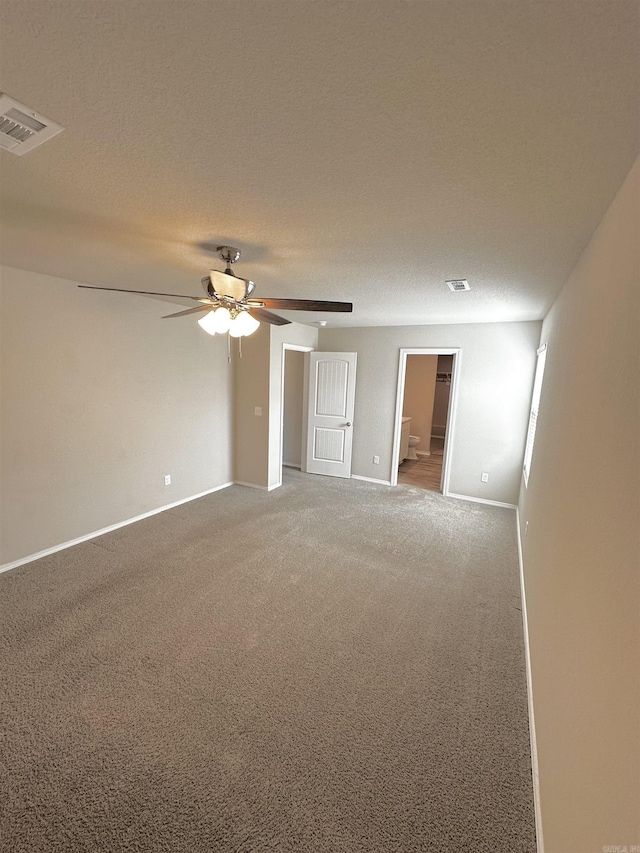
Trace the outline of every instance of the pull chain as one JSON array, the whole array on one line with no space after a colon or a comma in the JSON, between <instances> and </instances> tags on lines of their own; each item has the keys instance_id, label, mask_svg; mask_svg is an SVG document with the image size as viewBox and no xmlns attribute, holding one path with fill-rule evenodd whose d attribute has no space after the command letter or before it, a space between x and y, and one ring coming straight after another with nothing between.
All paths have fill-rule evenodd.
<instances>
[{"instance_id":1,"label":"pull chain","mask_svg":"<svg viewBox=\"0 0 640 853\"><path fill-rule=\"evenodd\" d=\"M227 334L228 348L228 363L231 363L232 360L231 355L231 350L230 335Z\"/></svg>"},{"instance_id":2,"label":"pull chain","mask_svg":"<svg viewBox=\"0 0 640 853\"><path fill-rule=\"evenodd\" d=\"M241 335L238 339L238 343L239 357L242 358L242 337Z\"/></svg>"}]
</instances>

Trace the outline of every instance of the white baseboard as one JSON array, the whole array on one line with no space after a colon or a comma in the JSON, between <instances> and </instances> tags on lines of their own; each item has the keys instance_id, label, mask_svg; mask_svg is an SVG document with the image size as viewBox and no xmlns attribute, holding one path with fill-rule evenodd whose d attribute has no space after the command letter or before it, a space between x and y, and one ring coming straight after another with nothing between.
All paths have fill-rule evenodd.
<instances>
[{"instance_id":1,"label":"white baseboard","mask_svg":"<svg viewBox=\"0 0 640 853\"><path fill-rule=\"evenodd\" d=\"M416 450L416 454L418 457L423 456L430 456L432 452L428 451Z\"/></svg>"},{"instance_id":2,"label":"white baseboard","mask_svg":"<svg viewBox=\"0 0 640 853\"><path fill-rule=\"evenodd\" d=\"M281 486L282 482L268 486L261 485L244 481L239 481L235 480L232 484L234 485L238 485L247 487L266 491L270 491Z\"/></svg>"},{"instance_id":3,"label":"white baseboard","mask_svg":"<svg viewBox=\"0 0 640 853\"><path fill-rule=\"evenodd\" d=\"M301 465L287 462L282 462L283 467L293 468L299 470L301 470Z\"/></svg>"},{"instance_id":4,"label":"white baseboard","mask_svg":"<svg viewBox=\"0 0 640 853\"><path fill-rule=\"evenodd\" d=\"M359 475L351 474L351 479L354 479L368 482L390 486L391 484L389 480L377 479Z\"/></svg>"},{"instance_id":5,"label":"white baseboard","mask_svg":"<svg viewBox=\"0 0 640 853\"><path fill-rule=\"evenodd\" d=\"M517 509L517 505L513 504L475 497L448 492L445 497L474 502L499 507L513 509Z\"/></svg>"},{"instance_id":6,"label":"white baseboard","mask_svg":"<svg viewBox=\"0 0 640 853\"><path fill-rule=\"evenodd\" d=\"M186 498L182 499L120 522L49 548L20 559L0 566L0 572L4 572L25 564L42 558L113 531L170 509L213 493L233 485L232 481Z\"/></svg>"},{"instance_id":7,"label":"white baseboard","mask_svg":"<svg viewBox=\"0 0 640 853\"><path fill-rule=\"evenodd\" d=\"M519 509L516 509L517 538L522 608L523 627L525 651L529 725L532 772L537 849L537 853L544 853L541 813L537 744L534 714L532 677L527 614L522 545L520 523Z\"/></svg>"}]
</instances>

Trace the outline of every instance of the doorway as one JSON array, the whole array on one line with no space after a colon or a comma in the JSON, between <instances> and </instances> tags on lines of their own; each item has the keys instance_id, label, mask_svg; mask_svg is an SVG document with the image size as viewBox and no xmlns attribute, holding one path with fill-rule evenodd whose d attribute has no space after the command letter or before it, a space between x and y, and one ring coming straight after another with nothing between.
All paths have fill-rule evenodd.
<instances>
[{"instance_id":1,"label":"doorway","mask_svg":"<svg viewBox=\"0 0 640 853\"><path fill-rule=\"evenodd\" d=\"M282 483L282 467L301 470L305 443L305 414L306 382L308 359L307 353L312 352L314 348L283 343L282 358L281 416L280 473L280 483Z\"/></svg>"},{"instance_id":2,"label":"doorway","mask_svg":"<svg viewBox=\"0 0 640 853\"><path fill-rule=\"evenodd\" d=\"M460 351L451 349L401 349L400 356L393 451L392 485L402 484L444 494L448 494L450 460L453 444L452 440Z\"/></svg>"}]
</instances>

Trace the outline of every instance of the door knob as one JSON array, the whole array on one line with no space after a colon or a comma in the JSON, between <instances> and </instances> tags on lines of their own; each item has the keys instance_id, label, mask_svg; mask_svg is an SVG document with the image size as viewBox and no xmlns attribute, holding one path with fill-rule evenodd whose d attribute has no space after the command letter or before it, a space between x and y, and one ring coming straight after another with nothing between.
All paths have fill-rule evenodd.
<instances>
[{"instance_id":1,"label":"door knob","mask_svg":"<svg viewBox=\"0 0 640 853\"><path fill-rule=\"evenodd\" d=\"M351 427L352 423L351 425L351 422L347 422L346 425L347 427Z\"/></svg>"}]
</instances>

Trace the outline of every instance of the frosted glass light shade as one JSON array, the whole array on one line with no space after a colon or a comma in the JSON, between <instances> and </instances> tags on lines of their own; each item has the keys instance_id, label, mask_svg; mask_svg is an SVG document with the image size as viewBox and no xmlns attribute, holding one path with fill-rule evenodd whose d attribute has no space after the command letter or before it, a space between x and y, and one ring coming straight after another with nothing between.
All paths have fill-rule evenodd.
<instances>
[{"instance_id":1,"label":"frosted glass light shade","mask_svg":"<svg viewBox=\"0 0 640 853\"><path fill-rule=\"evenodd\" d=\"M209 311L202 317L197 321L201 328L206 332L211 335L215 335L216 330L214 325L215 321L214 317L215 313L214 311Z\"/></svg>"},{"instance_id":2,"label":"frosted glass light shade","mask_svg":"<svg viewBox=\"0 0 640 853\"><path fill-rule=\"evenodd\" d=\"M242 313L243 333L244 336L248 336L254 333L260 326L260 322L252 316L247 312Z\"/></svg>"},{"instance_id":3,"label":"frosted glass light shade","mask_svg":"<svg viewBox=\"0 0 640 853\"><path fill-rule=\"evenodd\" d=\"M220 307L214 312L213 319L213 327L216 333L224 333L229 330L231 323L231 315L227 308Z\"/></svg>"},{"instance_id":4,"label":"frosted glass light shade","mask_svg":"<svg viewBox=\"0 0 640 853\"><path fill-rule=\"evenodd\" d=\"M239 316L232 320L229 330L229 334L231 337L238 338L242 336L243 334L241 326L238 322Z\"/></svg>"},{"instance_id":5,"label":"frosted glass light shade","mask_svg":"<svg viewBox=\"0 0 640 853\"><path fill-rule=\"evenodd\" d=\"M247 312L243 310L233 321L229 330L229 334L234 337L249 336L259 327L260 323Z\"/></svg>"}]
</instances>

